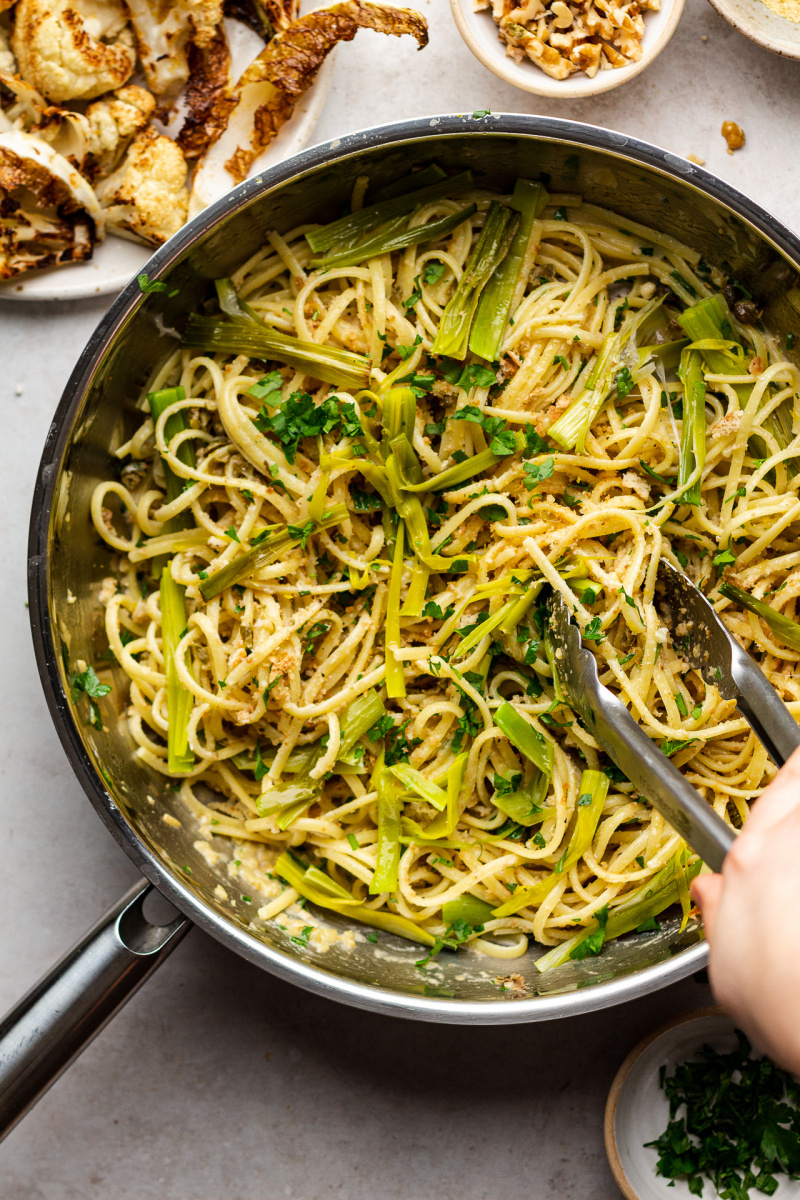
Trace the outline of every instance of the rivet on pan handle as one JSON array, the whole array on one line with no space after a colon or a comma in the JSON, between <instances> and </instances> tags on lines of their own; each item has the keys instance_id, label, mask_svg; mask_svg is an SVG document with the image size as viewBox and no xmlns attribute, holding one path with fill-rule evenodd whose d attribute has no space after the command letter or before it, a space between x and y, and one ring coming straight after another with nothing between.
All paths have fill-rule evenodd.
<instances>
[{"instance_id":1,"label":"rivet on pan handle","mask_svg":"<svg viewBox=\"0 0 800 1200\"><path fill-rule=\"evenodd\" d=\"M0 1140L6 1135L125 1004L192 926L181 914L168 925L154 925L144 916L143 905L152 885L139 883L124 895L0 1022Z\"/></svg>"}]
</instances>

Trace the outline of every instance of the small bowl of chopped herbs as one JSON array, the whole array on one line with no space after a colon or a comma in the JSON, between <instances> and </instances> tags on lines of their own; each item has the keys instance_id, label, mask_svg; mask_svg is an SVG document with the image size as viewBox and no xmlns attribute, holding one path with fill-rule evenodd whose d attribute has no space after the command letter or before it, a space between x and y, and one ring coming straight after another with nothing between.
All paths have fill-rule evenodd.
<instances>
[{"instance_id":1,"label":"small bowl of chopped herbs","mask_svg":"<svg viewBox=\"0 0 800 1200\"><path fill-rule=\"evenodd\" d=\"M712 1008L685 1015L655 1032L634 1048L620 1067L610 1090L605 1117L605 1142L609 1163L621 1192L629 1200L678 1200L682 1197L703 1196L710 1200L754 1200L763 1195L789 1200L800 1197L800 1082L754 1051L745 1036L721 1010Z\"/></svg>"}]
</instances>

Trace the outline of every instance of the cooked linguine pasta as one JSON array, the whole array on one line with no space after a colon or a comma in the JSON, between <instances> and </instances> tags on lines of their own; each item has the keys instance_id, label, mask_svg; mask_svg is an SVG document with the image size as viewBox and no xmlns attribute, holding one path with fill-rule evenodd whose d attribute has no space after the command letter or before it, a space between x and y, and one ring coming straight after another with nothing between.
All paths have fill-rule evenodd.
<instances>
[{"instance_id":1,"label":"cooked linguine pasta","mask_svg":"<svg viewBox=\"0 0 800 1200\"><path fill-rule=\"evenodd\" d=\"M217 844L246 845L268 898L261 915L273 918L299 898L439 948L464 943L495 958L514 959L534 941L552 949L543 966L598 952L605 937L645 925L676 900L689 912L688 879L701 866L666 822L615 768L564 701L554 677L544 602L548 587L563 593L599 662L601 677L722 818L738 827L774 769L746 722L684 662L653 605L656 569L662 555L699 584L796 714L800 711L797 653L758 616L719 594L723 578L791 619L800 593L800 506L795 462L799 375L744 294L675 239L568 196L538 194L532 206L465 185L380 223L376 240L332 229L322 267L307 238L322 226L277 233L218 290L226 317L204 315L146 386L140 427L115 452L122 474L96 488L91 510L98 533L120 556L120 580L104 588L108 644L130 682L129 729L140 758L161 774L178 776L181 796ZM364 385L326 382L284 353L234 349L246 334L261 338L265 327L340 353L322 377L365 355ZM466 321L471 344L488 345L499 321L497 354L481 356L456 343ZM393 250L385 239L430 225L433 234ZM692 314L706 312L721 328L691 331ZM367 180L357 181L352 208L360 213ZM490 280L471 286L488 254ZM508 222L490 246L489 224Z\"/></svg>"}]
</instances>

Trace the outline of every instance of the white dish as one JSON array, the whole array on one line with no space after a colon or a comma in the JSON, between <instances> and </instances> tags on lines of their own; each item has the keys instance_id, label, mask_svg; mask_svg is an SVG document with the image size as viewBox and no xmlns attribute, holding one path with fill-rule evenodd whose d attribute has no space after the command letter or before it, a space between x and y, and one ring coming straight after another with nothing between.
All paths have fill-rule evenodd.
<instances>
[{"instance_id":1,"label":"white dish","mask_svg":"<svg viewBox=\"0 0 800 1200\"><path fill-rule=\"evenodd\" d=\"M553 79L526 57L520 64L506 54L506 45L498 38L498 28L489 9L474 12L472 0L450 0L454 19L463 39L476 57L497 76L523 90L557 99L583 98L610 90L632 79L647 67L665 47L674 32L683 9L684 0L661 0L661 9L656 12L645 12L641 59L628 66L599 71L593 79L581 72L562 80Z\"/></svg>"},{"instance_id":2,"label":"white dish","mask_svg":"<svg viewBox=\"0 0 800 1200\"><path fill-rule=\"evenodd\" d=\"M32 272L0 284L0 300L50 301L70 300L117 293L143 268L153 252L153 248L115 237L110 237L95 248L92 259L86 262ZM297 153L306 145L319 118L329 89L334 65L335 50L328 56L320 69L315 82L298 103L290 120L285 123L263 154L253 163L249 178Z\"/></svg>"},{"instance_id":3,"label":"white dish","mask_svg":"<svg viewBox=\"0 0 800 1200\"><path fill-rule=\"evenodd\" d=\"M628 1200L692 1200L686 1181L676 1180L673 1186L669 1179L656 1174L657 1152L644 1144L658 1138L665 1131L669 1118L669 1105L658 1079L660 1066L667 1064L667 1074L671 1074L675 1066L694 1055L706 1044L721 1052L729 1052L737 1046L733 1021L719 1009L709 1008L683 1016L663 1027L637 1045L625 1059L612 1084L605 1111L605 1144L610 1167L622 1194ZM774 1195L777 1200L799 1200L800 1183L778 1175L779 1185ZM703 1200L713 1200L718 1194L709 1181L704 1180Z\"/></svg>"}]
</instances>

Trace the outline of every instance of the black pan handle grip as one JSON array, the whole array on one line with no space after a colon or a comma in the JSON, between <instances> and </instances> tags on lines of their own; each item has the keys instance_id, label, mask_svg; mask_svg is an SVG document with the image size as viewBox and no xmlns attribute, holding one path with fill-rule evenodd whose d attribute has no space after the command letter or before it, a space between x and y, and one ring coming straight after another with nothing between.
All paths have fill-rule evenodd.
<instances>
[{"instance_id":1,"label":"black pan handle grip","mask_svg":"<svg viewBox=\"0 0 800 1200\"><path fill-rule=\"evenodd\" d=\"M169 925L153 925L142 911L145 898L153 889L149 883L138 883L64 956L0 1022L0 1140L7 1134L138 989L191 928L191 922L179 914Z\"/></svg>"}]
</instances>

